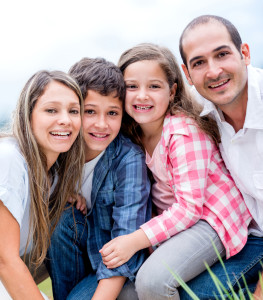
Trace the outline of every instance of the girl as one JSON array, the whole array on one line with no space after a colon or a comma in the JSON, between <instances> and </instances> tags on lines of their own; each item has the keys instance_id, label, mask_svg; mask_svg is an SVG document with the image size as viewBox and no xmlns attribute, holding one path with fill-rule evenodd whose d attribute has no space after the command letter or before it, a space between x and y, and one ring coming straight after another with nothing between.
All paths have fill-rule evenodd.
<instances>
[{"instance_id":1,"label":"girl","mask_svg":"<svg viewBox=\"0 0 263 300\"><path fill-rule=\"evenodd\" d=\"M216 246L221 256L225 255L229 257L239 252L245 244L247 239L247 227L251 219L242 197L225 167L217 147L220 139L218 130L214 121L200 116L188 97L179 67L173 55L168 49L150 44L141 44L123 53L119 61L119 66L124 75L126 86L126 111L131 118L127 117L124 123L129 134L144 147L146 154L146 162L153 175L155 182L152 187L153 202L158 215L143 225L134 233L114 239L103 247L101 251L105 265L110 268L116 267L122 264L140 249L152 246L158 247L142 266L137 275L136 282L136 288L139 299L179 299L177 288L178 284L166 266L168 266L186 282L205 270L204 260L211 266L217 259L212 243Z\"/></svg>"},{"instance_id":2,"label":"girl","mask_svg":"<svg viewBox=\"0 0 263 300\"><path fill-rule=\"evenodd\" d=\"M23 89L18 102L13 123L13 131L12 135L2 134L0 140L0 268L0 288L1 300L4 294L7 299L43 299L29 271L20 256L31 251L30 260L35 269L42 263L45 258L51 234L65 206L65 201L74 196L74 192L77 182L80 182L80 177L84 160L82 138L79 133L81 125L82 97L78 86L72 78L63 72L55 71L51 72L41 71L31 77ZM53 191L50 198L51 185ZM55 173L56 177L56 185L54 181Z\"/></svg>"}]
</instances>

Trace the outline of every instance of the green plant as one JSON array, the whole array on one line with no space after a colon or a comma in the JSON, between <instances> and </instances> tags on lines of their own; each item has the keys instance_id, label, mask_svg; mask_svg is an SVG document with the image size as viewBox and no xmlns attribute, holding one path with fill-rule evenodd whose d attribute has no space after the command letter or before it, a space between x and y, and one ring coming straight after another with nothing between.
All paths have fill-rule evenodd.
<instances>
[{"instance_id":1,"label":"green plant","mask_svg":"<svg viewBox=\"0 0 263 300\"><path fill-rule=\"evenodd\" d=\"M221 297L219 297L215 295L215 299L220 300L218 299L239 300L244 300L246 299L244 294L239 283L238 282L239 289L238 293L236 293L231 283L225 267L222 259L218 251L213 242L212 242L216 253L225 273L227 278L227 284L230 291L230 293L227 289L212 271L210 267L205 263L205 265L217 289L220 296ZM201 300L190 288L183 280L178 274L176 274L164 261L164 263L166 267L171 273L180 285L189 295L193 300ZM249 298L250 300L254 300L253 294L249 291L245 278L242 276L243 281ZM261 274L259 274L259 279L263 290L263 280Z\"/></svg>"}]
</instances>

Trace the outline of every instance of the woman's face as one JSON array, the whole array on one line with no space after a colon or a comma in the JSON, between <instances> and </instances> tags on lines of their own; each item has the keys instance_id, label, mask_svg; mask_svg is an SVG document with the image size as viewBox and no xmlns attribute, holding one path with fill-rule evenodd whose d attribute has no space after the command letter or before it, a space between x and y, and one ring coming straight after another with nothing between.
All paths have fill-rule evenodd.
<instances>
[{"instance_id":1,"label":"woman's face","mask_svg":"<svg viewBox=\"0 0 263 300\"><path fill-rule=\"evenodd\" d=\"M46 156L47 159L48 169L52 166L57 159L60 153L68 151L74 142L78 135L81 125L80 106L79 99L75 92L68 87L57 81L52 81L47 85L43 94L37 100L32 113L31 122L32 130L37 142Z\"/></svg>"}]
</instances>

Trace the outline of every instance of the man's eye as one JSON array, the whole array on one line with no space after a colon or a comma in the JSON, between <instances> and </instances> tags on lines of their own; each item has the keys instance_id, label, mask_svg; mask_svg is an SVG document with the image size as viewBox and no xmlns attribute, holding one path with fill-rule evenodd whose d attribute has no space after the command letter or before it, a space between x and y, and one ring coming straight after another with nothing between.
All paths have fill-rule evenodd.
<instances>
[{"instance_id":1,"label":"man's eye","mask_svg":"<svg viewBox=\"0 0 263 300\"><path fill-rule=\"evenodd\" d=\"M221 51L218 55L219 58L224 57L230 53L226 51L222 52Z\"/></svg>"},{"instance_id":2,"label":"man's eye","mask_svg":"<svg viewBox=\"0 0 263 300\"><path fill-rule=\"evenodd\" d=\"M193 65L193 67L197 67L203 64L203 61L196 61Z\"/></svg>"}]
</instances>

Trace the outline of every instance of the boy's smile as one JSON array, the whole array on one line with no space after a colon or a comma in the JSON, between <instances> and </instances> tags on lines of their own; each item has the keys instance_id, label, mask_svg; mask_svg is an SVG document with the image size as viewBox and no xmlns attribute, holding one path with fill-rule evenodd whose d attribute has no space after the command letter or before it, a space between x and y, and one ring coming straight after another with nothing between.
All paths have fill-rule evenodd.
<instances>
[{"instance_id":1,"label":"boy's smile","mask_svg":"<svg viewBox=\"0 0 263 300\"><path fill-rule=\"evenodd\" d=\"M123 110L122 106L122 102L113 94L106 96L102 95L95 91L89 90L84 102L83 130L83 134L85 142L86 152L86 161L89 161L94 158L107 148L109 144L113 141L118 134L121 126L122 116Z\"/></svg>"}]
</instances>

